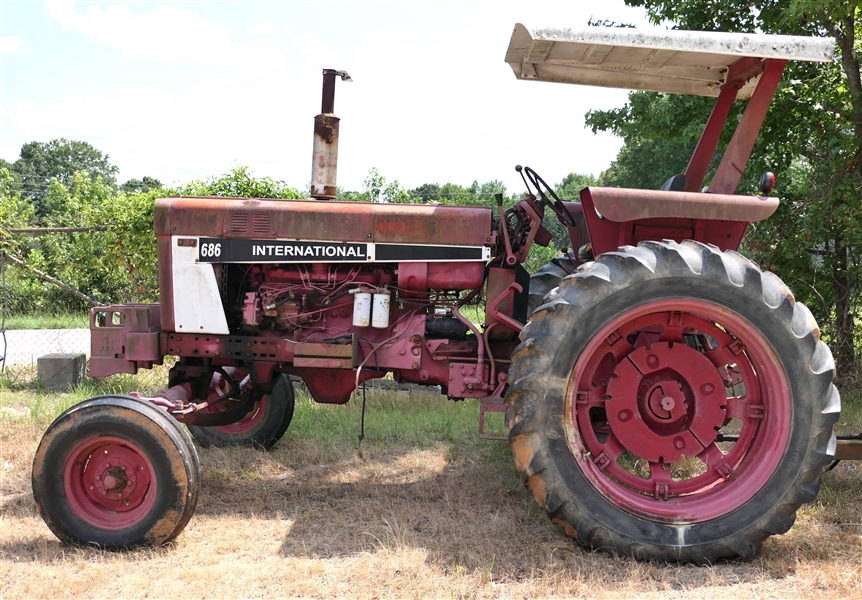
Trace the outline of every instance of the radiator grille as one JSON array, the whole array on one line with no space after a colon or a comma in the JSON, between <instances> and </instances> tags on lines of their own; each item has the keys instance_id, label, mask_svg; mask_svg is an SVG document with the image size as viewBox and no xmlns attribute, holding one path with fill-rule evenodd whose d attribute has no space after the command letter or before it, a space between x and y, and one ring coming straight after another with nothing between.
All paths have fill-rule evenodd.
<instances>
[{"instance_id":1,"label":"radiator grille","mask_svg":"<svg viewBox=\"0 0 862 600\"><path fill-rule=\"evenodd\" d=\"M256 236L263 236L267 237L271 234L270 217L268 214L257 213L252 215L252 233Z\"/></svg>"},{"instance_id":2,"label":"radiator grille","mask_svg":"<svg viewBox=\"0 0 862 600\"><path fill-rule=\"evenodd\" d=\"M247 214L238 212L230 215L229 228L230 233L239 235L246 234L248 230L248 221Z\"/></svg>"}]
</instances>

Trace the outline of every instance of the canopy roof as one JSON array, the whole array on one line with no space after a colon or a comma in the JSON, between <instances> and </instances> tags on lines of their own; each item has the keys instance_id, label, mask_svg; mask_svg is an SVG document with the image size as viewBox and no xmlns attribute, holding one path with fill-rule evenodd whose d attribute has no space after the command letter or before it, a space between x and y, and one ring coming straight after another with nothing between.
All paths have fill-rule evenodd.
<instances>
[{"instance_id":1,"label":"canopy roof","mask_svg":"<svg viewBox=\"0 0 862 600\"><path fill-rule=\"evenodd\" d=\"M704 96L718 96L721 86L726 82L731 65L743 58L828 62L833 59L834 38L671 30L641 30L628 28L544 29L529 30L519 22L514 29L505 58L518 78L522 79ZM751 81L736 94L738 98L750 97L759 74L754 72Z\"/></svg>"}]
</instances>

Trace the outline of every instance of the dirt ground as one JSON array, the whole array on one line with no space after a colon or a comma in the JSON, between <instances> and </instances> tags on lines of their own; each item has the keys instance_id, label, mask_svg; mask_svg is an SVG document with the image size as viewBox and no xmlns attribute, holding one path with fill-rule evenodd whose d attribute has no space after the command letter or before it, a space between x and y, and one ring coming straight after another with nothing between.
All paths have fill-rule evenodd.
<instances>
[{"instance_id":1,"label":"dirt ground","mask_svg":"<svg viewBox=\"0 0 862 600\"><path fill-rule=\"evenodd\" d=\"M30 463L43 426L6 419L0 442L0 598L104 598L570 598L602 596L612 598L857 598L862 590L862 463L843 463L825 476L826 485L817 502L802 509L796 524L787 535L770 538L756 558L704 567L645 563L582 550L550 523L521 485L504 442L480 441L464 436L418 442L414 438L382 437L357 449L355 436L335 432L329 445L291 433L271 453L248 449L202 450L203 482L195 516L174 544L162 548L115 552L62 546L37 516L29 489Z\"/></svg>"}]
</instances>

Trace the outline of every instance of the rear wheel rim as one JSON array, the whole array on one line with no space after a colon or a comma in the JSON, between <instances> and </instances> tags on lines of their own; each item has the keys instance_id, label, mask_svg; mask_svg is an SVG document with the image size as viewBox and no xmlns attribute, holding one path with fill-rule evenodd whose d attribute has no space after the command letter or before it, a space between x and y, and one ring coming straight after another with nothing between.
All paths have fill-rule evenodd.
<instances>
[{"instance_id":1,"label":"rear wheel rim","mask_svg":"<svg viewBox=\"0 0 862 600\"><path fill-rule=\"evenodd\" d=\"M711 520L742 506L761 490L778 467L789 441L792 404L787 378L771 346L748 321L728 309L706 301L674 299L650 302L619 315L593 337L574 365L570 379L566 426L573 455L590 481L607 498L625 510L656 522L693 523ZM738 429L738 439L734 442L717 442L718 429L729 426Z\"/></svg>"},{"instance_id":2,"label":"rear wheel rim","mask_svg":"<svg viewBox=\"0 0 862 600\"><path fill-rule=\"evenodd\" d=\"M68 503L75 514L90 525L107 530L122 530L133 526L144 520L152 507L157 493L156 477L151 461L139 447L130 441L110 436L98 436L78 443L71 452L64 467L64 486Z\"/></svg>"}]
</instances>

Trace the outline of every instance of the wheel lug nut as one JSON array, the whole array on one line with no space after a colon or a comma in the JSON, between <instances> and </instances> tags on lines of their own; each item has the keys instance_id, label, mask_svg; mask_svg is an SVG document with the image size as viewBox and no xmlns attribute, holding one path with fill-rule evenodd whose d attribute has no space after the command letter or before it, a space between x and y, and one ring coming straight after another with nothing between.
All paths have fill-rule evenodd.
<instances>
[{"instance_id":1,"label":"wheel lug nut","mask_svg":"<svg viewBox=\"0 0 862 600\"><path fill-rule=\"evenodd\" d=\"M701 386L701 392L705 395L709 395L713 393L715 389L713 385L709 383L706 383Z\"/></svg>"}]
</instances>

